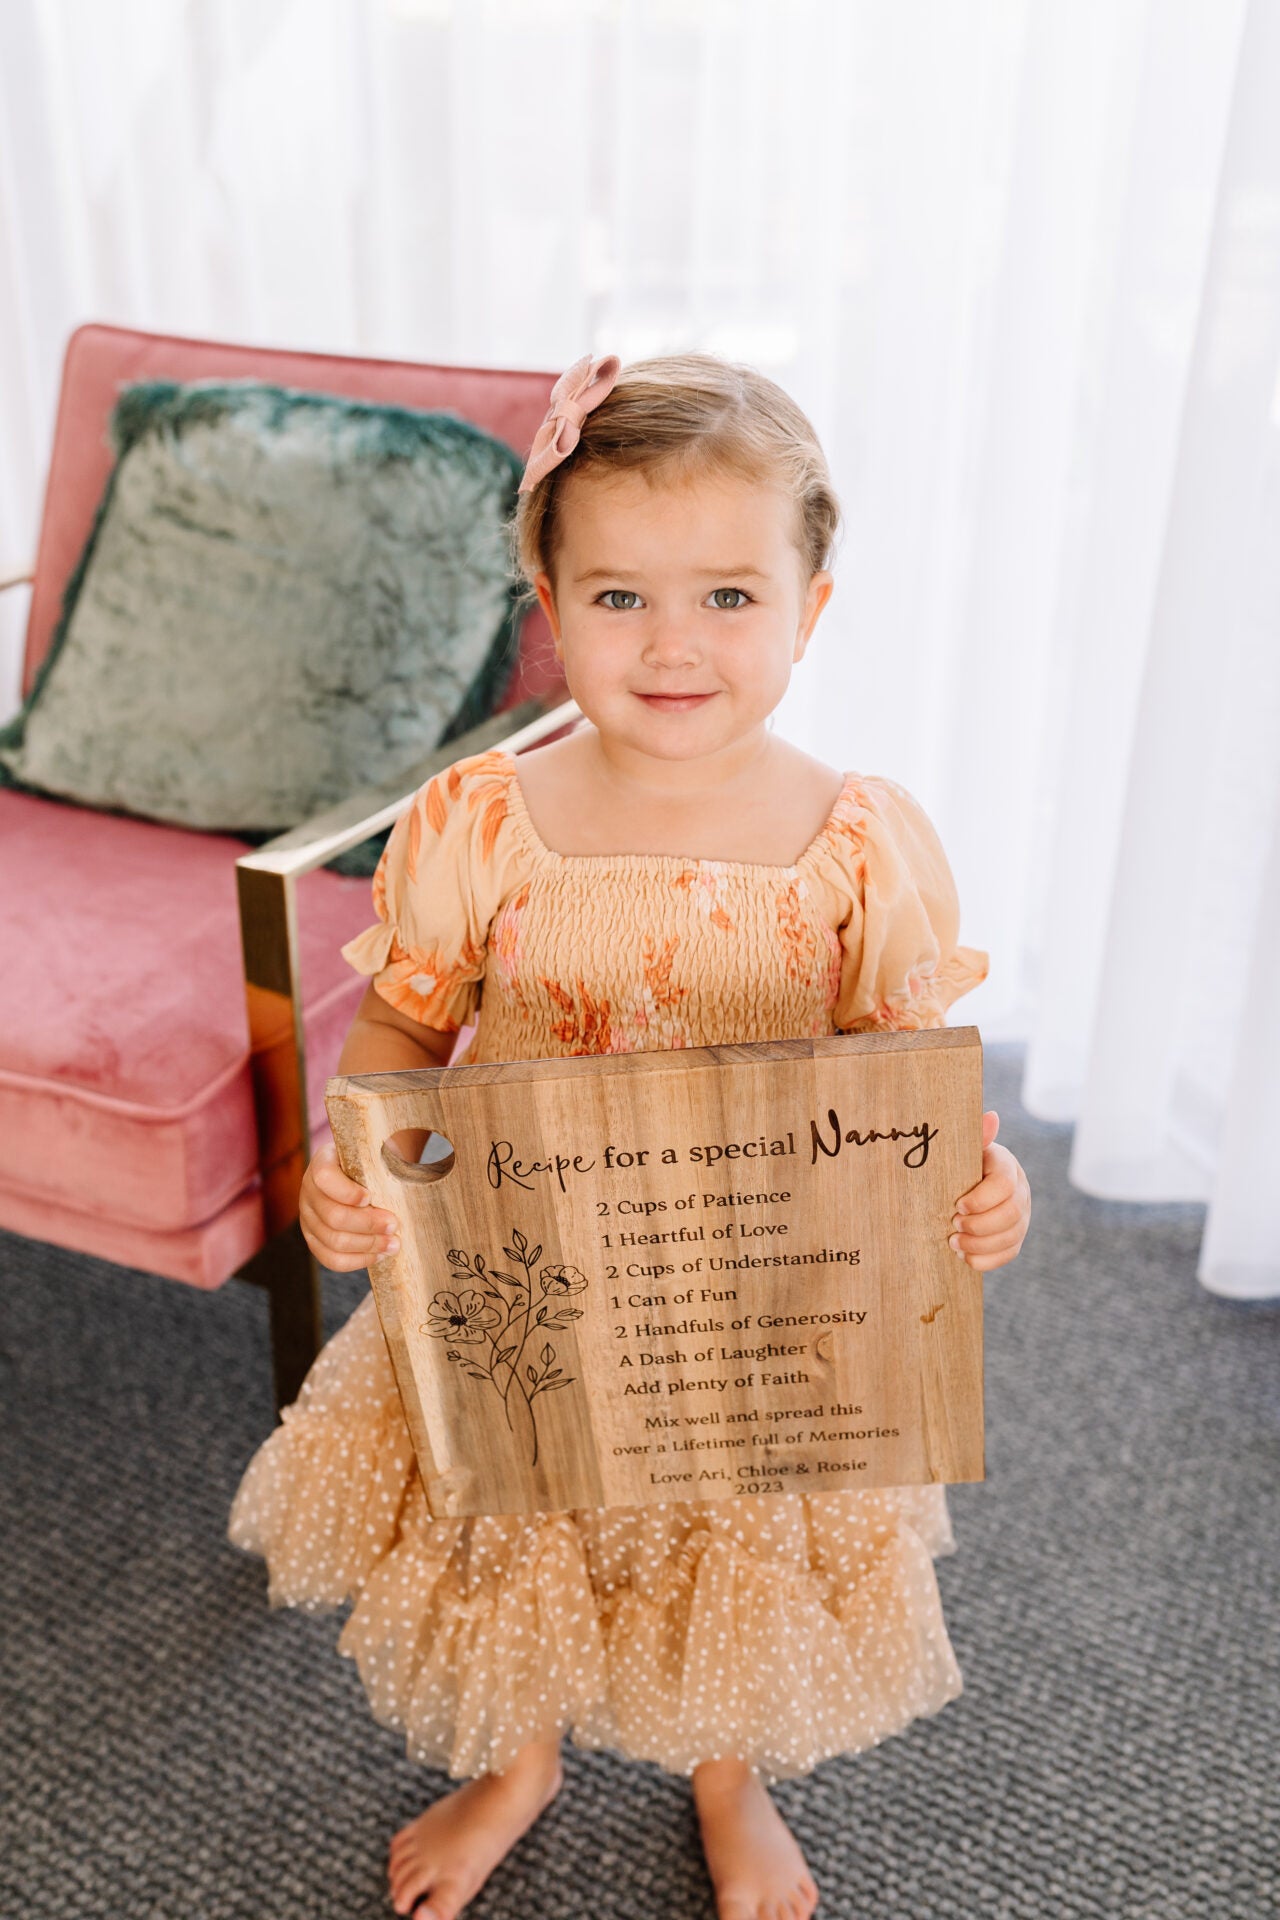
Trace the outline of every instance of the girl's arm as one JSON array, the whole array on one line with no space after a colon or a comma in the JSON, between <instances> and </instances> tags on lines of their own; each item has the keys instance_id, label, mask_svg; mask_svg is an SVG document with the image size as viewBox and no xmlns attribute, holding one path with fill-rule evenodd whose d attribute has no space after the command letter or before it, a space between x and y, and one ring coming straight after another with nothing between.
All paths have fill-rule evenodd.
<instances>
[{"instance_id":1,"label":"girl's arm","mask_svg":"<svg viewBox=\"0 0 1280 1920\"><path fill-rule=\"evenodd\" d=\"M331 1270L346 1271L366 1267L370 1259L388 1250L388 1238L397 1231L393 1214L372 1208L368 1191L342 1173L334 1143L329 1142L315 1153L304 1175L300 1191L299 1216L304 1238L318 1260ZM412 1070L447 1065L458 1035L430 1028L394 1008L379 996L370 980L344 1042L336 1070L341 1074ZM416 1163L429 1136L423 1129L393 1135L391 1144L405 1159Z\"/></svg>"},{"instance_id":2,"label":"girl's arm","mask_svg":"<svg viewBox=\"0 0 1280 1920\"><path fill-rule=\"evenodd\" d=\"M370 982L354 1017L338 1061L337 1073L350 1074L407 1070L447 1065L458 1035L431 1028L388 1004ZM394 1136L395 1149L405 1158L417 1162L429 1134L425 1131L405 1132Z\"/></svg>"}]
</instances>

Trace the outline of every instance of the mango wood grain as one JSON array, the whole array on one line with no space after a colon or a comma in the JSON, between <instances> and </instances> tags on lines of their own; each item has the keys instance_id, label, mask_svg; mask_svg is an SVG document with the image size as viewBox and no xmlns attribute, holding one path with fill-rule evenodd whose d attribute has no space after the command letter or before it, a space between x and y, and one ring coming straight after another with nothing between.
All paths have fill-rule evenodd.
<instances>
[{"instance_id":1,"label":"mango wood grain","mask_svg":"<svg viewBox=\"0 0 1280 1920\"><path fill-rule=\"evenodd\" d=\"M982 1280L946 1245L956 1199L981 1177L982 1052L977 1028L959 1027L334 1077L325 1101L343 1169L401 1221L401 1252L371 1264L370 1277L431 1512L440 1517L983 1479ZM402 1129L444 1135L451 1157L410 1167L386 1143Z\"/></svg>"}]
</instances>

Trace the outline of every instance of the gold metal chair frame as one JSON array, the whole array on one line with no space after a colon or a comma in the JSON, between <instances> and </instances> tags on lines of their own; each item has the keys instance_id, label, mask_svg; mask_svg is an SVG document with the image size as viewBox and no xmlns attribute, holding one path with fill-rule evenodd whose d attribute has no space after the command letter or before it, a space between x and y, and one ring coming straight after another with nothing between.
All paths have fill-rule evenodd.
<instances>
[{"instance_id":1,"label":"gold metal chair frame","mask_svg":"<svg viewBox=\"0 0 1280 1920\"><path fill-rule=\"evenodd\" d=\"M300 876L396 821L429 777L464 756L495 748L515 753L579 719L578 704L548 696L499 713L377 786L365 788L236 860L236 876L266 1241L236 1276L267 1291L277 1416L295 1397L322 1344L321 1270L302 1236L298 1212L300 1182L311 1155L300 981L296 886Z\"/></svg>"}]
</instances>

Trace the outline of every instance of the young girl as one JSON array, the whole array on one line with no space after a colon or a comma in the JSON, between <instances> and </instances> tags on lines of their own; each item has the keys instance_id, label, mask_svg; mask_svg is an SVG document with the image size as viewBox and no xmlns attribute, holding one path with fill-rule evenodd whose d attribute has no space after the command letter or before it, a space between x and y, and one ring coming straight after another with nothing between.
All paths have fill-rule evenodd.
<instances>
[{"instance_id":1,"label":"young girl","mask_svg":"<svg viewBox=\"0 0 1280 1920\"><path fill-rule=\"evenodd\" d=\"M523 479L511 536L520 568L546 612L568 688L586 718L572 734L518 757L496 750L463 758L424 785L392 832L372 884L377 922L342 951L370 981L338 1063L343 1074L447 1065L459 1029L477 1019L461 1062L619 1052L942 1024L950 1002L986 977L987 955L957 943L958 907L947 859L922 808L892 779L834 770L776 737L767 727L834 585L826 566L840 517L822 453L804 413L769 378L705 353L633 362L585 356L557 381ZM230 1514L231 1541L267 1559L271 1605L353 1606L337 1645L355 1661L377 1719L405 1733L409 1756L466 1781L394 1835L388 1874L396 1913L452 1920L561 1786L560 1741L613 1749L690 1777L720 1920L805 1920L819 1895L766 1784L873 1745L956 1697L962 1682L941 1614L933 1558L955 1548L942 1485L449 1520L429 1516L371 1293L319 1356L293 1405L250 1463ZM310 1161L299 1198L303 1233L321 1263L345 1271L396 1249L396 1222L340 1171L331 1144ZM951 1247L987 1272L1015 1258L1030 1219L1027 1182L985 1114L982 1180L960 1200ZM426 1135L397 1142L415 1160Z\"/></svg>"}]
</instances>

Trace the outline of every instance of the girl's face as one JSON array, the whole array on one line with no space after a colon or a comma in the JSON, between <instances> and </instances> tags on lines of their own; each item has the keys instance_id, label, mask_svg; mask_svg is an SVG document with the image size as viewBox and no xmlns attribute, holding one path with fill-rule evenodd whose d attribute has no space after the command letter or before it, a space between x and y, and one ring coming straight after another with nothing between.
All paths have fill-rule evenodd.
<instances>
[{"instance_id":1,"label":"girl's face","mask_svg":"<svg viewBox=\"0 0 1280 1920\"><path fill-rule=\"evenodd\" d=\"M825 569L808 577L793 538L795 503L779 490L727 474L704 474L685 482L651 486L640 472L601 477L569 475L560 502L561 541L555 586L544 571L533 582L549 622L570 694L606 741L663 759L701 758L749 741L777 706L835 582Z\"/></svg>"}]
</instances>

